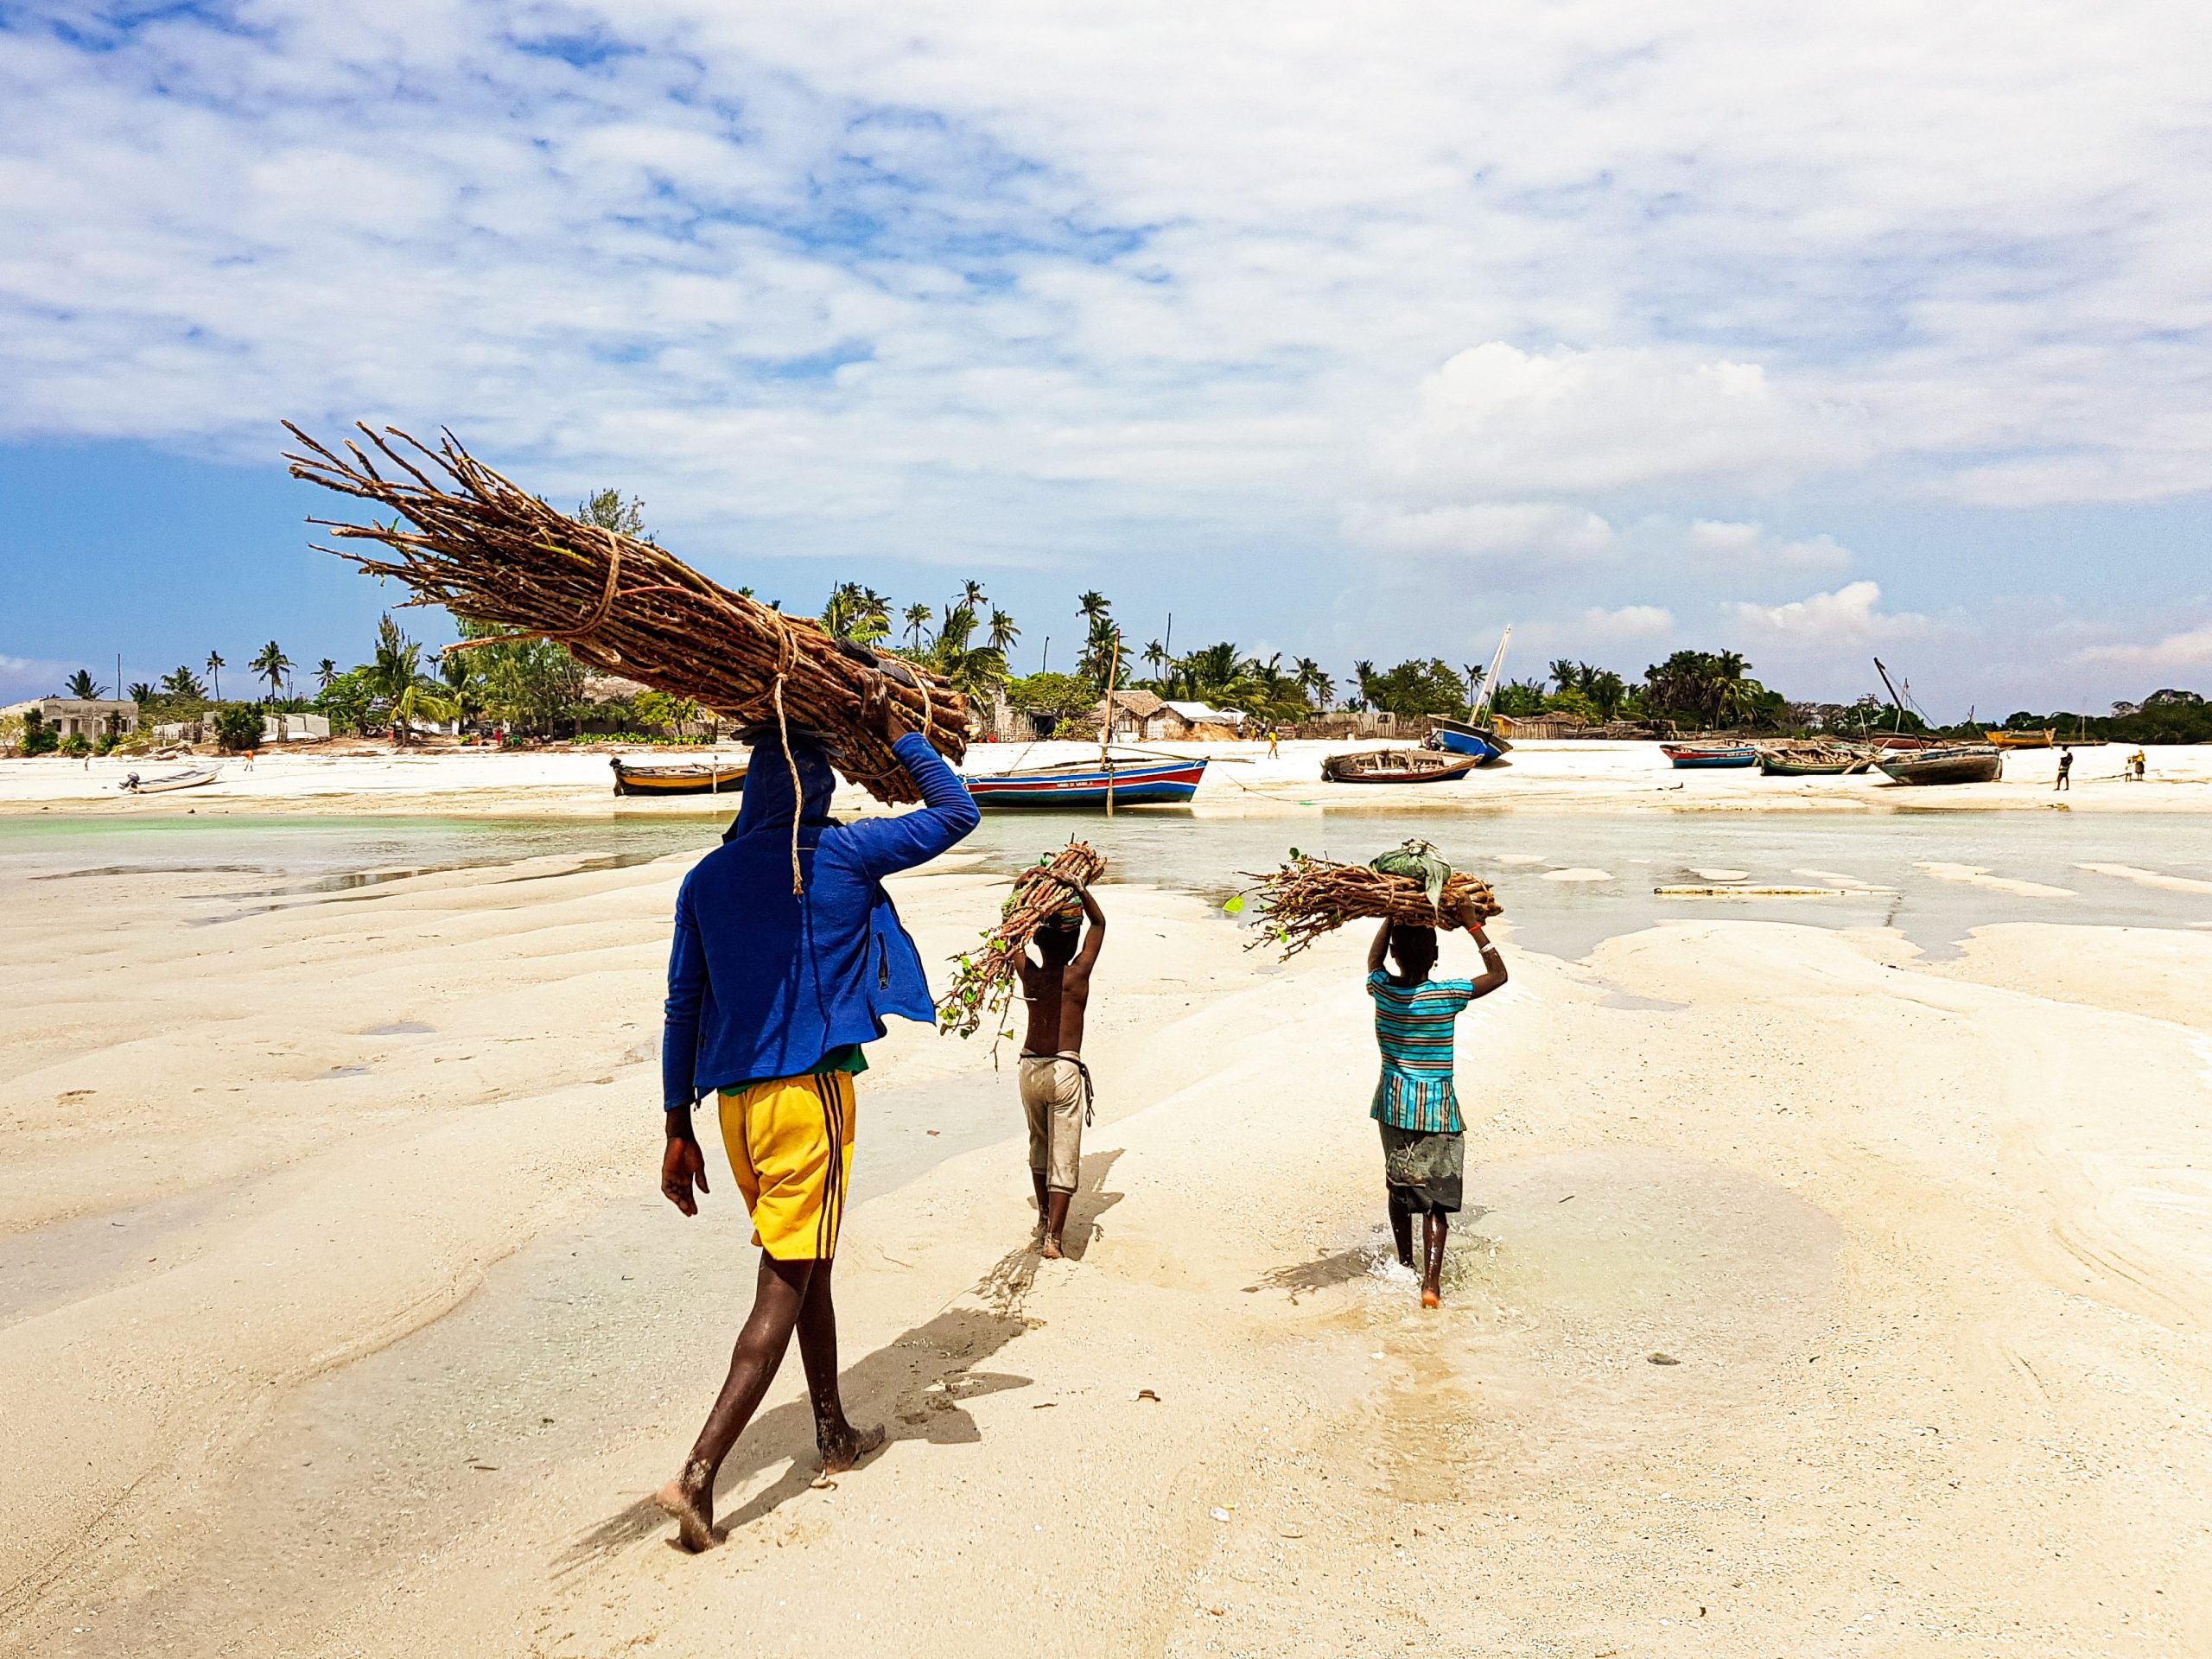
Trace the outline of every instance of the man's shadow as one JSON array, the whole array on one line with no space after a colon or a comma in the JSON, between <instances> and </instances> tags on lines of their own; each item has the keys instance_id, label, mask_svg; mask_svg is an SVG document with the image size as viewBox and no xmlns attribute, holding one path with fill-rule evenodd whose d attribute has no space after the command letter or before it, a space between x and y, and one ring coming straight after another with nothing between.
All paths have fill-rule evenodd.
<instances>
[{"instance_id":1,"label":"man's shadow","mask_svg":"<svg viewBox=\"0 0 2212 1659\"><path fill-rule=\"evenodd\" d=\"M962 1402L1031 1384L1027 1376L973 1370L976 1362L995 1353L1034 1324L1022 1311L1039 1261L1032 1245L1008 1251L975 1288L984 1306L954 1306L842 1370L839 1385L851 1416L861 1424L885 1419L887 1441L919 1440L946 1446L979 1443L981 1433ZM810 1401L802 1398L763 1413L749 1424L717 1476L717 1530L726 1533L766 1516L816 1482L814 1425ZM567 1574L618 1552L669 1525L669 1516L646 1496L583 1533L554 1563L556 1574ZM1126 1195L1103 1190L1105 1178L1122 1153L1116 1148L1084 1156L1067 1225L1068 1255L1077 1261L1100 1230L1096 1219ZM720 1494L784 1459L791 1464L785 1474L732 1514L720 1515Z\"/></svg>"}]
</instances>

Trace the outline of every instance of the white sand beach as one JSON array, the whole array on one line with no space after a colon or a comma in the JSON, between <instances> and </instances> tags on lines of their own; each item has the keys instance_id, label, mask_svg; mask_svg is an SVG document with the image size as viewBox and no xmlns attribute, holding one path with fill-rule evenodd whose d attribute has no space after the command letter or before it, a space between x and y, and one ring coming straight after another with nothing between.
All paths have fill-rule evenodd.
<instances>
[{"instance_id":1,"label":"white sand beach","mask_svg":"<svg viewBox=\"0 0 2212 1659\"><path fill-rule=\"evenodd\" d=\"M1203 900L1116 886L1088 1052L1102 1099L1063 1263L1033 1258L1014 1084L983 1048L906 1027L872 1049L837 1293L848 1406L893 1437L879 1458L823 1487L794 1361L723 1473L724 1546L686 1557L646 1496L673 1471L719 1377L753 1276L744 1211L717 1160L702 1217L687 1223L656 1196L659 983L680 855L613 870L559 856L211 911L266 876L156 868L17 883L0 928L0 1389L12 1433L0 1494L0 1649L11 1654L960 1655L1045 1643L1071 1655L2195 1653L2212 1624L2212 932L2030 923L1985 928L1936 962L1891 931L1697 918L1635 930L1573 963L1511 945L1512 984L1461 1024L1471 1189L1437 1314L1387 1258L1357 930L1279 969ZM897 891L932 963L974 936L1001 888L958 853Z\"/></svg>"},{"instance_id":2,"label":"white sand beach","mask_svg":"<svg viewBox=\"0 0 2212 1659\"><path fill-rule=\"evenodd\" d=\"M1521 742L1508 758L1447 783L1382 788L1321 781L1320 763L1329 754L1385 746L1376 741L1285 743L1273 760L1262 742L1163 746L1147 753L1206 755L1212 761L1192 810L1215 817L1292 812L1314 807L1458 811L1500 807L1588 810L1640 807L1677 811L1951 810L2212 810L2212 747L2152 746L2146 749L2147 779L2138 784L2121 775L2128 746L2078 749L2071 790L2055 792L2056 751L2011 753L2001 783L1944 787L1897 785L1878 772L1853 777L1769 779L1754 769L1676 771L1652 742ZM241 757L183 761L0 760L0 813L68 810L97 804L111 814L291 812L635 815L722 810L710 799L644 800L613 797L608 753L585 750L408 749L356 743L270 749L247 764ZM1096 756L1095 745L975 745L963 765L973 775ZM148 778L189 765L218 766L217 783L179 794L128 798L119 787L131 772ZM647 764L703 758L705 750L644 750L630 757ZM865 810L867 797L847 790L840 810Z\"/></svg>"}]
</instances>

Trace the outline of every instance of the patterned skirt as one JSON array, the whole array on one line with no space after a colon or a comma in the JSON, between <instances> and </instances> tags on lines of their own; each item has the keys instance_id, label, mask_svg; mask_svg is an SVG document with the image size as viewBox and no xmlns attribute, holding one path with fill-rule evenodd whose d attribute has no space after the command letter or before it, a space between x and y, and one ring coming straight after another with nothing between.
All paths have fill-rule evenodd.
<instances>
[{"instance_id":1,"label":"patterned skirt","mask_svg":"<svg viewBox=\"0 0 2212 1659\"><path fill-rule=\"evenodd\" d=\"M1384 1154L1386 1182L1391 1198L1404 1210L1417 1212L1453 1213L1460 1210L1464 1173L1464 1135L1459 1133L1421 1133L1382 1122L1378 1123Z\"/></svg>"}]
</instances>

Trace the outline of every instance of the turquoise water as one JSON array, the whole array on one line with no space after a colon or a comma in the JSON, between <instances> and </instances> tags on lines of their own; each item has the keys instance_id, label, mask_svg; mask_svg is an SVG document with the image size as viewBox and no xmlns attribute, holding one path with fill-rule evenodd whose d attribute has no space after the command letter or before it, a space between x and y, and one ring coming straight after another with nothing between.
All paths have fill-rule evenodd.
<instances>
[{"instance_id":1,"label":"turquoise water","mask_svg":"<svg viewBox=\"0 0 2212 1659\"><path fill-rule=\"evenodd\" d=\"M1109 855L1110 879L1175 887L1224 900L1294 849L1359 862L1413 835L1433 840L1454 863L1493 882L1522 944L1578 958L1604 938L1664 918L1715 916L1852 926L1896 926L1926 950L1945 950L1975 926L2019 919L2164 927L2212 927L2212 893L2177 893L2078 868L2086 863L2123 865L2212 882L2212 821L2196 816L2003 812L1926 815L1492 814L1405 816L1364 811L1243 819L1200 818L1177 813L992 815L962 850L982 853L988 868L1011 870L1078 835ZM341 898L412 874L557 859L556 869L618 867L711 848L721 825L708 818L497 819L193 817L115 820L0 818L0 894L16 881L70 880L95 898L103 881L143 872L208 876L202 922L214 924L257 909ZM1853 876L1866 889L1838 899L1666 898L1654 887L1700 883L1712 869L1745 872L1745 885L1837 886L1836 876ZM1983 868L1996 876L2067 890L2064 895L2030 896L1938 878L1920 867L1929 862ZM1554 881L1545 873L1567 868L1604 872L1602 880Z\"/></svg>"}]
</instances>

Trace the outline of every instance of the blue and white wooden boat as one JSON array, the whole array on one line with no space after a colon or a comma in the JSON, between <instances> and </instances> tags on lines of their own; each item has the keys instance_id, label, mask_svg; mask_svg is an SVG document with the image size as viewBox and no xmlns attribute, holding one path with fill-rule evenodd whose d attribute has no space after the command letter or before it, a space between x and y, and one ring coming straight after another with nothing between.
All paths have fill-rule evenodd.
<instances>
[{"instance_id":1,"label":"blue and white wooden boat","mask_svg":"<svg viewBox=\"0 0 2212 1659\"><path fill-rule=\"evenodd\" d=\"M963 780L979 807L988 809L1033 807L1057 810L1087 810L1105 807L1110 789L1114 806L1187 804L1196 793L1208 763L1205 758L1171 758L1154 760L1108 761L1086 760L966 777Z\"/></svg>"},{"instance_id":2,"label":"blue and white wooden boat","mask_svg":"<svg viewBox=\"0 0 2212 1659\"><path fill-rule=\"evenodd\" d=\"M1438 716L1432 716L1432 736L1434 747L1451 753L1473 757L1480 765L1496 760L1511 746L1491 727Z\"/></svg>"},{"instance_id":3,"label":"blue and white wooden boat","mask_svg":"<svg viewBox=\"0 0 2212 1659\"><path fill-rule=\"evenodd\" d=\"M1675 767L1682 769L1751 767L1759 763L1758 747L1749 743L1694 742L1680 744L1661 744L1662 752L1669 759Z\"/></svg>"}]
</instances>

